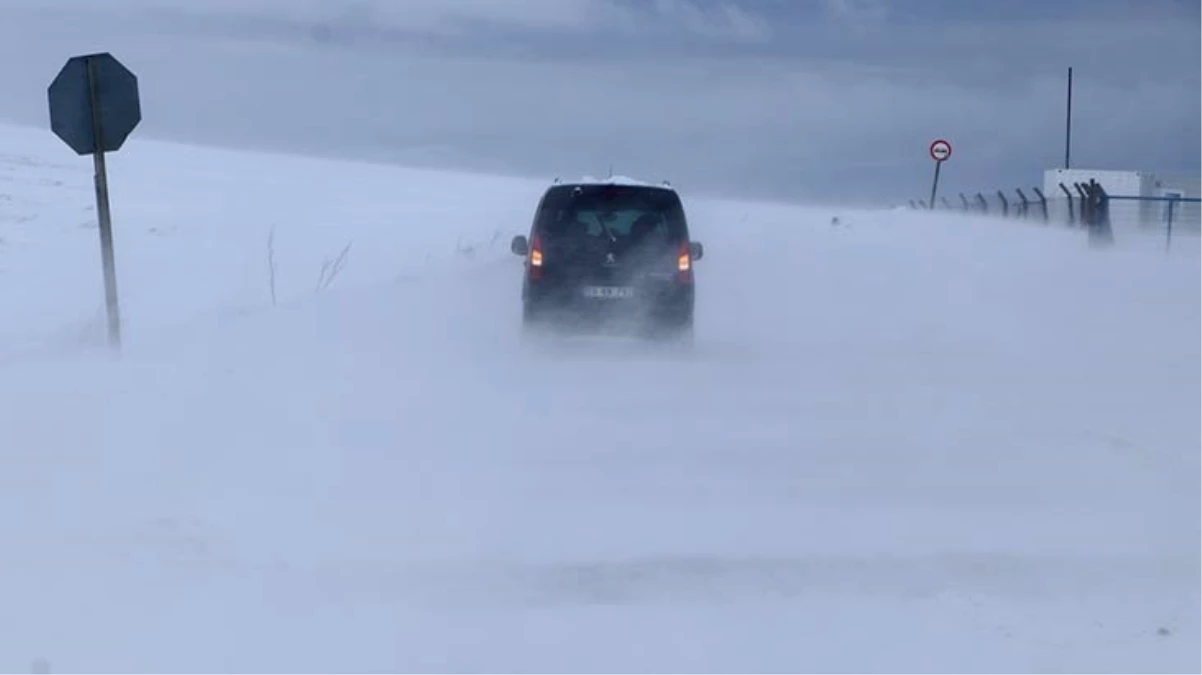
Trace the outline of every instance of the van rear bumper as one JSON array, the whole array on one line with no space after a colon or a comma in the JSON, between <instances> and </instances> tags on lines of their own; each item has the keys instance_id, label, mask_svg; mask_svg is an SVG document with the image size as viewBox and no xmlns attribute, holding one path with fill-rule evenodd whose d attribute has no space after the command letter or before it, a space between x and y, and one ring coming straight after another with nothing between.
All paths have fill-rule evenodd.
<instances>
[{"instance_id":1,"label":"van rear bumper","mask_svg":"<svg viewBox=\"0 0 1202 675\"><path fill-rule=\"evenodd\" d=\"M633 326L684 326L692 323L695 293L694 286L687 284L670 283L635 286L631 297L590 297L586 290L587 286L550 286L533 282L526 285L523 292L523 316L525 321L556 325L591 327L618 324L629 324Z\"/></svg>"}]
</instances>

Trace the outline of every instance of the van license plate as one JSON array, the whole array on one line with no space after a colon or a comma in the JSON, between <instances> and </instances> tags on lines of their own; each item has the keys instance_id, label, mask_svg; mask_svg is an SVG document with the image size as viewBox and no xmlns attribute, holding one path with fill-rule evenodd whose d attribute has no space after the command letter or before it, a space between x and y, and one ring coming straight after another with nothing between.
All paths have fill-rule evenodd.
<instances>
[{"instance_id":1,"label":"van license plate","mask_svg":"<svg viewBox=\"0 0 1202 675\"><path fill-rule=\"evenodd\" d=\"M595 298L604 298L608 299L627 298L633 297L634 293L634 289L630 287L589 286L583 289L584 297Z\"/></svg>"}]
</instances>

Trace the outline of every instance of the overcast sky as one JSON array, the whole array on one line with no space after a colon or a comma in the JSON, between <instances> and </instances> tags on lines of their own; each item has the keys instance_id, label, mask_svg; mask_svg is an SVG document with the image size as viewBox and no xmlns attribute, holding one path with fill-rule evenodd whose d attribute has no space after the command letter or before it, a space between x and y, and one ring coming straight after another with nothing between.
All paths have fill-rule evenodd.
<instances>
[{"instance_id":1,"label":"overcast sky","mask_svg":"<svg viewBox=\"0 0 1202 675\"><path fill-rule=\"evenodd\" d=\"M69 55L109 50L139 75L145 119L127 149L141 136L361 157L554 177L614 171L707 191L824 201L897 202L927 194L932 166L925 149L936 136L951 139L956 151L943 172L946 193L1041 185L1043 171L1064 161L1065 68L1075 66L1073 166L1197 174L1202 146L1199 3L1195 0L587 0L0 0L0 118L47 127L45 88Z\"/></svg>"}]
</instances>

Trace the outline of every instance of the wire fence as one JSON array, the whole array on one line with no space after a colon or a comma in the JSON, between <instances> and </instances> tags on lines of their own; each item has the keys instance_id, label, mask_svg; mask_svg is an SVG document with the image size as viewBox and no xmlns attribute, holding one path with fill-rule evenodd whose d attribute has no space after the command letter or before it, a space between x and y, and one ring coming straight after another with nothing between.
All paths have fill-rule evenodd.
<instances>
[{"instance_id":1,"label":"wire fence","mask_svg":"<svg viewBox=\"0 0 1202 675\"><path fill-rule=\"evenodd\" d=\"M1112 223L1132 226L1145 231L1162 231L1170 244L1173 237L1183 235L1196 237L1202 234L1202 199L1175 196L1157 197L1110 195L1108 199L1109 203L1109 215Z\"/></svg>"},{"instance_id":2,"label":"wire fence","mask_svg":"<svg viewBox=\"0 0 1202 675\"><path fill-rule=\"evenodd\" d=\"M934 206L923 200L910 200L909 205L912 209L958 211L1061 226L1091 228L1103 239L1113 239L1115 231L1163 237L1166 248L1171 248L1175 239L1193 237L1192 245L1197 245L1202 234L1202 199L1175 194L1162 196L1110 195L1095 180L1088 183L1058 184L1057 193L1047 194L1037 186L1027 191L1020 188L1010 191L998 190L992 193L958 194L956 199L940 198Z\"/></svg>"},{"instance_id":3,"label":"wire fence","mask_svg":"<svg viewBox=\"0 0 1202 675\"><path fill-rule=\"evenodd\" d=\"M1001 190L987 195L979 192L971 196L959 193L958 200L954 202L945 197L940 198L935 207L947 210L958 210L982 213L993 213L1006 217L1031 218L1048 219L1050 205L1054 200L1050 199L1038 188L1032 188L1030 194L1020 188L1009 194ZM914 209L927 209L931 206L924 200L910 200L909 206Z\"/></svg>"}]
</instances>

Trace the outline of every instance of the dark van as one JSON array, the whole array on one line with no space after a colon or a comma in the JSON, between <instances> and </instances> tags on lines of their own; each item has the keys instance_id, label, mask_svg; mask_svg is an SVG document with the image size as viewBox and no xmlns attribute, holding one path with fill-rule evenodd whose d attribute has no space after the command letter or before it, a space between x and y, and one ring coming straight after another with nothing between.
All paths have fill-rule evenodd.
<instances>
[{"instance_id":1,"label":"dark van","mask_svg":"<svg viewBox=\"0 0 1202 675\"><path fill-rule=\"evenodd\" d=\"M669 186L609 181L585 182L556 183L546 190L536 209L529 236L515 236L510 247L513 253L525 257L521 295L524 326L573 332L615 329L651 338L692 339L695 294L694 264L703 257L703 246L691 240L683 204L677 192Z\"/></svg>"}]
</instances>

